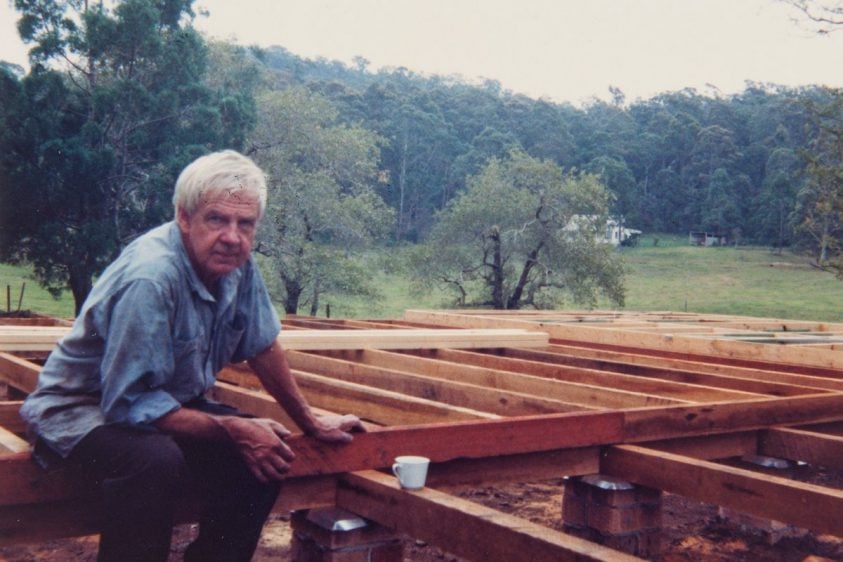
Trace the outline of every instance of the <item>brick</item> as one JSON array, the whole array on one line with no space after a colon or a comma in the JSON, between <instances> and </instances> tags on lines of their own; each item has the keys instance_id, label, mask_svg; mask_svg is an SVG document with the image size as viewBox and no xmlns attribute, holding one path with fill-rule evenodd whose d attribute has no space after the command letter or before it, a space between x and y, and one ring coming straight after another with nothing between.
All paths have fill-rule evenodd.
<instances>
[{"instance_id":1,"label":"brick","mask_svg":"<svg viewBox=\"0 0 843 562\"><path fill-rule=\"evenodd\" d=\"M584 499L570 495L566 492L562 501L562 512L563 522L567 525L582 527L587 526L587 519L586 502Z\"/></svg>"},{"instance_id":2,"label":"brick","mask_svg":"<svg viewBox=\"0 0 843 562\"><path fill-rule=\"evenodd\" d=\"M291 518L293 537L291 552L291 559L295 562L402 562L404 548L403 543L393 531L371 522L366 522L365 527L349 530L338 530L326 529L324 525L333 523L334 512L326 509L312 514L306 511L294 512Z\"/></svg>"},{"instance_id":3,"label":"brick","mask_svg":"<svg viewBox=\"0 0 843 562\"><path fill-rule=\"evenodd\" d=\"M614 507L592 504L586 508L586 518L588 526L606 534L627 534L649 529L659 529L661 524L661 506L652 504L637 504L624 507Z\"/></svg>"},{"instance_id":4,"label":"brick","mask_svg":"<svg viewBox=\"0 0 843 562\"><path fill-rule=\"evenodd\" d=\"M660 552L661 542L661 531L648 531L627 535L605 536L597 540L599 544L643 558L657 558Z\"/></svg>"}]
</instances>

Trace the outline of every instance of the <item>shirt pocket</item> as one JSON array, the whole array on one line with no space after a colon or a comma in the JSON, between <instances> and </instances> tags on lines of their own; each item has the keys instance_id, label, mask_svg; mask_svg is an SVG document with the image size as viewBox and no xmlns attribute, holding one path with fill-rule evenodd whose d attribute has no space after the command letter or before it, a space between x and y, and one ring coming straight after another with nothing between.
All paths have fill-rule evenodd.
<instances>
[{"instance_id":1,"label":"shirt pocket","mask_svg":"<svg viewBox=\"0 0 843 562\"><path fill-rule=\"evenodd\" d=\"M243 338L246 327L246 318L244 314L237 312L230 321L223 323L217 335L214 353L215 364L213 369L217 372L233 360Z\"/></svg>"},{"instance_id":2,"label":"shirt pocket","mask_svg":"<svg viewBox=\"0 0 843 562\"><path fill-rule=\"evenodd\" d=\"M205 377L207 350L206 337L201 334L187 339L174 338L174 377L170 391L176 396L192 396L203 390L203 384Z\"/></svg>"}]
</instances>

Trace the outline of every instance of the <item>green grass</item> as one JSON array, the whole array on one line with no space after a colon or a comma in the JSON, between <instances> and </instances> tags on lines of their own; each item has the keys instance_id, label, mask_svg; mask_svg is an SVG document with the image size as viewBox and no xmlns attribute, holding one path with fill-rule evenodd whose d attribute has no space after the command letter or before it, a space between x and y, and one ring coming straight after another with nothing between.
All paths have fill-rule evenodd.
<instances>
[{"instance_id":1,"label":"green grass","mask_svg":"<svg viewBox=\"0 0 843 562\"><path fill-rule=\"evenodd\" d=\"M684 238L682 243L666 242L662 236L658 246L653 246L650 238L645 238L638 247L622 250L627 269L626 285L627 291L626 308L632 310L668 310L838 322L843 321L843 282L830 273L813 268L805 257L786 252L779 254L760 247L690 247Z\"/></svg>"},{"instance_id":2,"label":"green grass","mask_svg":"<svg viewBox=\"0 0 843 562\"><path fill-rule=\"evenodd\" d=\"M73 298L69 291L65 291L59 299L55 299L51 294L40 286L33 276L30 268L10 265L0 263L0 288L2 292L2 300L0 300L0 312L26 310L44 315L63 318L71 318L74 314ZM21 300L21 291L23 291L23 297Z\"/></svg>"},{"instance_id":3,"label":"green grass","mask_svg":"<svg viewBox=\"0 0 843 562\"><path fill-rule=\"evenodd\" d=\"M660 235L656 246L652 236L644 237L638 247L620 249L626 265L626 310L659 311L682 311L821 321L843 322L843 282L832 274L812 268L806 259L787 252L777 254L761 247L691 247L684 237ZM387 271L379 265L391 257L399 257L400 250L390 250L390 254L369 256L367 266L380 293L379 298L357 298L327 294L322 297L319 314L325 316L325 306L329 304L333 318L398 318L406 309L452 307L454 302L438 290L413 291L409 277L399 271ZM0 264L0 286L2 290L2 310L6 311L6 286L10 288L12 310L16 310L22 284L26 283L22 309L53 316L68 317L74 312L72 298L68 291L58 300L39 287L26 268Z\"/></svg>"}]
</instances>

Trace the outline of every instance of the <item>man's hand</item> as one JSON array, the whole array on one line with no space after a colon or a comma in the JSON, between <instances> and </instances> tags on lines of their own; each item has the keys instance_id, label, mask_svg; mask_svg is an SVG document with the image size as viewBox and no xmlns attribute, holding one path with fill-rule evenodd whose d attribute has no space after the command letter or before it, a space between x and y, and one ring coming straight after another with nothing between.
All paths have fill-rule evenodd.
<instances>
[{"instance_id":1,"label":"man's hand","mask_svg":"<svg viewBox=\"0 0 843 562\"><path fill-rule=\"evenodd\" d=\"M322 441L343 443L347 443L353 440L352 432L366 432L365 428L358 417L350 414L344 415L332 415L320 416L316 418L316 426L308 431L309 434Z\"/></svg>"},{"instance_id":2,"label":"man's hand","mask_svg":"<svg viewBox=\"0 0 843 562\"><path fill-rule=\"evenodd\" d=\"M291 449L282 440L291 434L284 426L274 420L263 418L244 418L231 416L227 416L220 419L224 429L243 457L247 465L256 478L262 482L280 480L289 469L289 463L293 461L295 456Z\"/></svg>"}]
</instances>

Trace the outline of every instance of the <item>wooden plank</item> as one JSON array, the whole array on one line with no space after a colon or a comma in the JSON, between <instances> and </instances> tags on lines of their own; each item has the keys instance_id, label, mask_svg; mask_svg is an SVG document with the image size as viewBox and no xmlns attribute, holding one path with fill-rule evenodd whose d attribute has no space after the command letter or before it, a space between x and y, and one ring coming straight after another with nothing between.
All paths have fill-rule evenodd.
<instances>
[{"instance_id":1,"label":"wooden plank","mask_svg":"<svg viewBox=\"0 0 843 562\"><path fill-rule=\"evenodd\" d=\"M98 534L99 504L89 497L76 497L71 499L46 503L6 506L0 506L0 546L30 542L41 542L47 540ZM292 479L284 482L277 501L273 508L274 513L288 513L295 510L334 505L335 501L337 479L335 475ZM197 522L197 508L187 497L176 515L177 523ZM90 540L96 541L98 537L92 536Z\"/></svg>"},{"instance_id":2,"label":"wooden plank","mask_svg":"<svg viewBox=\"0 0 843 562\"><path fill-rule=\"evenodd\" d=\"M297 456L288 474L290 478L330 474L391 466L394 457L405 454L417 454L429 457L436 463L460 459L472 459L573 448L592 447L602 444L619 442L622 437L622 414L611 412L587 412L583 413L460 422L378 429L356 435L351 444L328 444L298 434L286 440ZM73 495L74 491L61 471L43 472L32 463L27 453L0 455L0 506L60 500Z\"/></svg>"},{"instance_id":3,"label":"wooden plank","mask_svg":"<svg viewBox=\"0 0 843 562\"><path fill-rule=\"evenodd\" d=\"M382 425L416 424L475 419L495 419L499 416L465 408L443 404L430 400L406 396L401 393L386 391L299 371L294 371L298 384L311 406L334 412L353 413L366 420ZM212 396L221 401L235 405L247 412L261 412L270 417L291 421L270 396L262 392L248 389L239 389L224 383L217 383L221 388L212 390ZM231 372L227 367L220 375L224 381ZM244 377L241 372L238 377Z\"/></svg>"},{"instance_id":4,"label":"wooden plank","mask_svg":"<svg viewBox=\"0 0 843 562\"><path fill-rule=\"evenodd\" d=\"M279 422L292 432L302 432L286 412L271 396L264 392L244 388L240 388L225 382L217 381L207 396L216 401L232 406L256 416L273 419Z\"/></svg>"},{"instance_id":5,"label":"wooden plank","mask_svg":"<svg viewBox=\"0 0 843 562\"><path fill-rule=\"evenodd\" d=\"M548 344L547 333L521 329L492 328L475 330L451 329L418 329L316 330L282 331L278 339L285 349L298 350L343 349L364 349L369 348L388 349L436 348L440 347L463 348L490 347L540 347Z\"/></svg>"},{"instance_id":6,"label":"wooden plank","mask_svg":"<svg viewBox=\"0 0 843 562\"><path fill-rule=\"evenodd\" d=\"M7 453L17 453L29 451L29 443L19 436L8 429L0 426L0 454Z\"/></svg>"},{"instance_id":7,"label":"wooden plank","mask_svg":"<svg viewBox=\"0 0 843 562\"><path fill-rule=\"evenodd\" d=\"M476 379L468 383L445 378L425 376L409 372L372 366L334 358L288 351L291 366L297 371L303 370L329 377L334 380L341 380L447 404L507 416L576 411L596 408L541 395L535 395L508 390L502 390L495 386L481 386Z\"/></svg>"},{"instance_id":8,"label":"wooden plank","mask_svg":"<svg viewBox=\"0 0 843 562\"><path fill-rule=\"evenodd\" d=\"M505 482L532 482L556 479L566 476L593 474L599 472L601 447L587 447L498 456L475 459L457 459L432 464L429 469L427 482L429 486L469 486L482 487Z\"/></svg>"},{"instance_id":9,"label":"wooden plank","mask_svg":"<svg viewBox=\"0 0 843 562\"><path fill-rule=\"evenodd\" d=\"M662 409L638 409L614 412L590 412L489 420L483 420L388 428L357 435L351 445L328 445L299 435L288 439L298 456L290 472L290 477L329 474L389 466L396 455L419 454L440 462L463 458L480 458L621 443L642 442L678 437L742 431L790 423L805 423L843 416L843 396L821 396L685 407L670 407ZM0 461L0 504L37 502L63 498L69 493L62 483L53 482L62 475L45 474L35 470L27 455L2 455Z\"/></svg>"},{"instance_id":10,"label":"wooden plank","mask_svg":"<svg viewBox=\"0 0 843 562\"><path fill-rule=\"evenodd\" d=\"M643 408L625 411L626 443L640 442L682 436L702 435L765 428L776 425L791 425L801 423L836 421L843 418L843 395L834 394L718 403L689 406L672 406L660 408Z\"/></svg>"},{"instance_id":11,"label":"wooden plank","mask_svg":"<svg viewBox=\"0 0 843 562\"><path fill-rule=\"evenodd\" d=\"M843 496L843 491L790 480L783 478L722 465L699 459L650 450L640 446L622 445L608 448L601 462L601 473L739 511L792 524L818 532L843 536Z\"/></svg>"},{"instance_id":12,"label":"wooden plank","mask_svg":"<svg viewBox=\"0 0 843 562\"><path fill-rule=\"evenodd\" d=\"M826 377L808 375L797 368L792 372L786 372L739 367L720 363L712 363L600 349L595 349L571 345L551 344L545 352L555 354L560 354L565 358L578 358L588 361L592 368L606 368L632 374L646 374L648 369L653 369L662 377L662 369L667 369L667 377L673 380L702 384L777 396L797 395L804 394L803 389L824 389L838 391L843 391L843 381ZM516 357L531 357L527 350L506 350L506 355ZM671 371L681 374L669 376ZM703 375L709 375L715 378L707 379ZM696 378L684 378L690 376Z\"/></svg>"},{"instance_id":13,"label":"wooden plank","mask_svg":"<svg viewBox=\"0 0 843 562\"><path fill-rule=\"evenodd\" d=\"M0 427L3 427L10 431L21 434L25 432L26 428L25 424L20 416L19 411L23 401L17 401L11 400L9 401L0 401Z\"/></svg>"},{"instance_id":14,"label":"wooden plank","mask_svg":"<svg viewBox=\"0 0 843 562\"><path fill-rule=\"evenodd\" d=\"M705 386L771 396L794 396L819 393L823 390L843 390L843 381L751 369L649 356L552 344L545 350L513 349L500 350L503 356L530 360L653 378L681 383Z\"/></svg>"},{"instance_id":15,"label":"wooden plank","mask_svg":"<svg viewBox=\"0 0 843 562\"><path fill-rule=\"evenodd\" d=\"M759 444L759 453L763 455L805 462L815 465L820 465L837 469L843 469L843 436L826 435L810 431L784 428L773 428L760 433Z\"/></svg>"},{"instance_id":16,"label":"wooden plank","mask_svg":"<svg viewBox=\"0 0 843 562\"><path fill-rule=\"evenodd\" d=\"M758 445L759 431L749 431L748 432L726 433L693 437L683 437L672 439L646 442L646 447L652 449L695 458L710 460L759 454Z\"/></svg>"},{"instance_id":17,"label":"wooden plank","mask_svg":"<svg viewBox=\"0 0 843 562\"><path fill-rule=\"evenodd\" d=\"M725 358L735 362L759 362L771 365L781 364L826 369L843 370L843 354L835 350L807 348L719 340L669 333L650 333L642 331L607 329L580 324L564 324L513 318L491 318L463 312L407 310L403 316L406 320L432 323L453 328L480 329L487 327L542 330L550 335L551 340L555 339L633 348L646 348L679 355L688 354Z\"/></svg>"},{"instance_id":18,"label":"wooden plank","mask_svg":"<svg viewBox=\"0 0 843 562\"><path fill-rule=\"evenodd\" d=\"M367 348L400 349L449 347L458 348L493 347L540 347L548 344L548 335L538 330L501 328L481 329L417 329L333 329L301 330L283 330L278 338L284 348L303 350L332 349L363 349ZM63 327L0 327L0 351L49 351L71 329Z\"/></svg>"},{"instance_id":19,"label":"wooden plank","mask_svg":"<svg viewBox=\"0 0 843 562\"><path fill-rule=\"evenodd\" d=\"M390 425L444 422L453 422L472 419L497 419L498 415L467 408L440 403L433 400L407 396L401 393L378 389L344 381L333 380L327 377L295 370L295 377L303 393L310 404L330 411L354 413L364 419L382 425Z\"/></svg>"},{"instance_id":20,"label":"wooden plank","mask_svg":"<svg viewBox=\"0 0 843 562\"><path fill-rule=\"evenodd\" d=\"M337 505L387 527L416 538L424 540L460 557L477 561L502 560L522 560L556 562L563 560L621 562L641 559L530 522L429 488L414 492L405 492L398 487L394 478L375 471L365 471L342 476L338 486Z\"/></svg>"},{"instance_id":21,"label":"wooden plank","mask_svg":"<svg viewBox=\"0 0 843 562\"><path fill-rule=\"evenodd\" d=\"M645 394L553 379L537 376L527 368L519 372L470 364L472 359L477 353L452 350L430 350L431 355L437 359L428 358L424 353L411 355L379 350L360 350L351 352L321 352L336 357L379 367L417 373L427 376L448 380L464 382L483 387L515 391L550 398L585 407L618 408L682 403L686 401L651 396Z\"/></svg>"},{"instance_id":22,"label":"wooden plank","mask_svg":"<svg viewBox=\"0 0 843 562\"><path fill-rule=\"evenodd\" d=\"M670 400L682 402L714 402L737 399L747 399L756 395L663 380L657 378L623 374L556 364L522 358L502 357L496 354L454 350L417 350L409 353L416 355L445 359L456 362L500 369L515 372L528 373L532 375L567 382L633 392L643 396L651 397L651 405L662 404ZM507 356L511 349L504 351Z\"/></svg>"},{"instance_id":23,"label":"wooden plank","mask_svg":"<svg viewBox=\"0 0 843 562\"><path fill-rule=\"evenodd\" d=\"M41 368L39 365L18 357L9 353L0 351L0 380L26 393L32 392L35 388L37 384L37 378Z\"/></svg>"}]
</instances>

